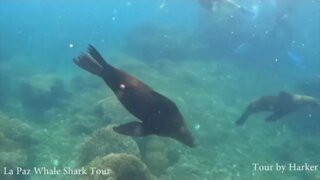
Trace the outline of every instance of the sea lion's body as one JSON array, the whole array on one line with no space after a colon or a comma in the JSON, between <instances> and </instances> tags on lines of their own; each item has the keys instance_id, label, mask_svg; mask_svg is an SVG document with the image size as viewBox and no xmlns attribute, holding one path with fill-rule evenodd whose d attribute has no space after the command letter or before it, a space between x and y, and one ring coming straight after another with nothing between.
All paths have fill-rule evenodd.
<instances>
[{"instance_id":1,"label":"sea lion's body","mask_svg":"<svg viewBox=\"0 0 320 180\"><path fill-rule=\"evenodd\" d=\"M295 94L291 94L286 92L280 92L278 95L274 96L264 96L253 102L249 104L245 111L241 116L236 122L236 124L240 126L243 125L250 115L251 115L258 112L265 111L273 113L265 118L266 121L276 121L288 114L292 113L305 106L320 106L320 101L315 98L308 96Z\"/></svg>"},{"instance_id":2,"label":"sea lion's body","mask_svg":"<svg viewBox=\"0 0 320 180\"><path fill-rule=\"evenodd\" d=\"M129 112L142 121L142 122L135 121L115 127L114 130L119 133L132 136L142 136L154 134L157 135L171 137L191 147L195 146L194 140L190 132L186 126L184 120L175 103L170 100L166 97L156 92L146 84L125 72L110 65L106 62L94 47L90 46L88 52L90 54L83 54L73 61L79 66L88 71L101 77L112 90L122 104Z\"/></svg>"}]
</instances>

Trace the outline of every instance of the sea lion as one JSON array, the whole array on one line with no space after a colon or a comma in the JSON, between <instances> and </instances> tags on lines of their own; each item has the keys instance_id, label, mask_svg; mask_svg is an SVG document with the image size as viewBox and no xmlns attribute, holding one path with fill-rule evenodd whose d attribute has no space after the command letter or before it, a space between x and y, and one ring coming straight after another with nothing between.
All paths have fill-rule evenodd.
<instances>
[{"instance_id":1,"label":"sea lion","mask_svg":"<svg viewBox=\"0 0 320 180\"><path fill-rule=\"evenodd\" d=\"M88 48L88 53L84 53L74 59L74 63L85 70L102 78L115 94L123 106L133 115L143 122L135 121L120 125L113 128L118 133L131 136L135 136L158 135L172 138L181 142L191 147L195 147L195 140L187 127L183 117L174 102L154 90L143 82L129 74L108 64L96 49L90 44Z\"/></svg>"},{"instance_id":2,"label":"sea lion","mask_svg":"<svg viewBox=\"0 0 320 180\"><path fill-rule=\"evenodd\" d=\"M241 5L237 2L233 0L198 0L199 4L205 9L210 12L213 12L220 8L218 7L223 5L221 4L226 4L231 6L237 9L241 12L245 14L255 15L255 13L250 9L246 7Z\"/></svg>"},{"instance_id":3,"label":"sea lion","mask_svg":"<svg viewBox=\"0 0 320 180\"><path fill-rule=\"evenodd\" d=\"M303 107L308 106L315 106L320 107L320 101L314 97L303 95L296 94L292 94L287 92L280 92L278 95L274 96L264 96L253 102L248 105L245 111L236 122L237 126L242 126L250 115L258 112L265 111L272 112L272 114L266 117L265 121L275 121L281 118L286 115L294 112Z\"/></svg>"}]
</instances>

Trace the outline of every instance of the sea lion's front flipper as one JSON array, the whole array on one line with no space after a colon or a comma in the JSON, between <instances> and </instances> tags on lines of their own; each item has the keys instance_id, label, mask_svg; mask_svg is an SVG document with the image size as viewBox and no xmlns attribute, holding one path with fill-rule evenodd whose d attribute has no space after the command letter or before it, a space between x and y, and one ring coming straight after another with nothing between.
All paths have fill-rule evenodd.
<instances>
[{"instance_id":1,"label":"sea lion's front flipper","mask_svg":"<svg viewBox=\"0 0 320 180\"><path fill-rule=\"evenodd\" d=\"M240 126L244 125L245 121L247 120L251 113L249 111L245 111L236 122L237 127L238 126Z\"/></svg>"},{"instance_id":2,"label":"sea lion's front flipper","mask_svg":"<svg viewBox=\"0 0 320 180\"><path fill-rule=\"evenodd\" d=\"M131 122L114 127L114 128L112 129L118 133L131 136L143 136L147 135L147 134L144 127L142 123L136 121L132 121L134 122Z\"/></svg>"}]
</instances>

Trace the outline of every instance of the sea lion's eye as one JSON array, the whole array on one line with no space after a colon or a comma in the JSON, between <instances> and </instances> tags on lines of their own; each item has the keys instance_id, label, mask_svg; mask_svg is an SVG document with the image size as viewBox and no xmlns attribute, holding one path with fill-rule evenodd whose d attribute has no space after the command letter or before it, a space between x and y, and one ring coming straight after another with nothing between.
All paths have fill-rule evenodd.
<instances>
[{"instance_id":1,"label":"sea lion's eye","mask_svg":"<svg viewBox=\"0 0 320 180\"><path fill-rule=\"evenodd\" d=\"M123 89L127 88L126 87L125 84L120 84L120 88Z\"/></svg>"}]
</instances>

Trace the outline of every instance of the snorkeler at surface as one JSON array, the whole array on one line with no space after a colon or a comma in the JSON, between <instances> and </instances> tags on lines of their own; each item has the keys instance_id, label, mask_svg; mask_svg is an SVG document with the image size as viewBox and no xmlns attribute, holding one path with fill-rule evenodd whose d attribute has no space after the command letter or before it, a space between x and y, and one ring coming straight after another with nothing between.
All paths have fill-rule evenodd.
<instances>
[{"instance_id":1,"label":"snorkeler at surface","mask_svg":"<svg viewBox=\"0 0 320 180\"><path fill-rule=\"evenodd\" d=\"M292 41L294 41L293 36L293 22L291 22L292 17L295 11L299 6L300 1L298 0L279 0L277 1L273 0L271 3L273 8L274 8L274 24L271 28L269 35L269 36L282 46L281 48L288 49Z\"/></svg>"},{"instance_id":2,"label":"snorkeler at surface","mask_svg":"<svg viewBox=\"0 0 320 180\"><path fill-rule=\"evenodd\" d=\"M255 13L253 11L246 7L241 5L235 1L231 0L198 0L198 1L203 8L211 12L213 12L217 10L222 4L227 4L232 6L241 11L242 13L247 14L254 15Z\"/></svg>"},{"instance_id":3,"label":"snorkeler at surface","mask_svg":"<svg viewBox=\"0 0 320 180\"><path fill-rule=\"evenodd\" d=\"M256 100L248 105L245 111L236 122L237 126L242 126L248 118L251 115L263 111L272 112L272 114L268 116L267 116L265 120L270 122L272 121L276 121L283 117L284 116L294 112L304 107L309 106L320 107L320 100L310 96L296 94L292 94L287 92L280 92L278 95L274 96L263 96L257 100Z\"/></svg>"}]
</instances>

